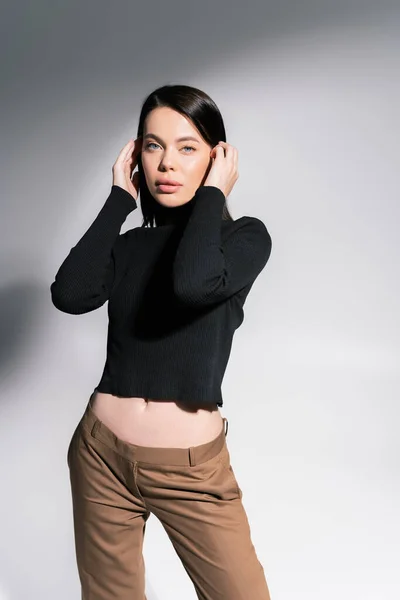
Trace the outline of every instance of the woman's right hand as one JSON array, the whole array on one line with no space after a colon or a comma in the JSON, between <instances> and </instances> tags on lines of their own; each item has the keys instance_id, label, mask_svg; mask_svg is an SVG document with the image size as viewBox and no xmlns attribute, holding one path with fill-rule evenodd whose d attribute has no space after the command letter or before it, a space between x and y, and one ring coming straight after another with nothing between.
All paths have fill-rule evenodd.
<instances>
[{"instance_id":1,"label":"woman's right hand","mask_svg":"<svg viewBox=\"0 0 400 600\"><path fill-rule=\"evenodd\" d=\"M131 194L135 200L137 200L139 191L139 171L135 172L132 178L132 173L138 163L138 156L142 147L142 138L138 137L135 141L131 140L122 148L112 168L113 176L113 185L116 185L122 188Z\"/></svg>"}]
</instances>

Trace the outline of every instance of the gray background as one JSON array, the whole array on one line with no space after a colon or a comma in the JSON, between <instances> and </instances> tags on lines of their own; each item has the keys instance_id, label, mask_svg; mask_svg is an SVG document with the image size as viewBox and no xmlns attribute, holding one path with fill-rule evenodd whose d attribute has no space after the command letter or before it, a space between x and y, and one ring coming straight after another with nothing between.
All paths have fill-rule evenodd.
<instances>
[{"instance_id":1,"label":"gray background","mask_svg":"<svg viewBox=\"0 0 400 600\"><path fill-rule=\"evenodd\" d=\"M245 304L245 319L235 338L223 386L223 415L229 418L228 444L250 522L254 543L267 576L272 600L398 600L400 478L399 473L399 191L399 5L394 2L335 1L225 2L92 2L26 1L5 5L1 20L1 144L0 437L0 600L69 600L80 597L73 543L72 516L66 453L69 440L105 363L107 307L76 317L58 312L51 303L49 287L61 262L97 215L111 187L111 167L122 146L135 134L140 105L149 92L166 83L183 83L202 88L217 102L225 119L228 142L238 148L240 177L228 201L234 218L249 214L263 219L273 238L272 255ZM195 600L195 591L159 522L153 515L147 524L145 546L147 600ZM129 216L121 231L140 224L140 210Z\"/></svg>"}]
</instances>

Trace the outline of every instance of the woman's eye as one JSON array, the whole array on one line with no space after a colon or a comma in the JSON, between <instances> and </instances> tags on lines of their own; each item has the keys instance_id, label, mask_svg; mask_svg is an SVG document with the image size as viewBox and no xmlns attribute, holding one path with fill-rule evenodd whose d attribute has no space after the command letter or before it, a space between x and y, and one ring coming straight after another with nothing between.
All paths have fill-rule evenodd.
<instances>
[{"instance_id":1,"label":"woman's eye","mask_svg":"<svg viewBox=\"0 0 400 600\"><path fill-rule=\"evenodd\" d=\"M150 147L152 145L158 146L156 145L159 145L153 142L149 142L146 146L146 149ZM183 147L184 149L188 148L194 151L196 149L193 147L189 146L185 146Z\"/></svg>"}]
</instances>

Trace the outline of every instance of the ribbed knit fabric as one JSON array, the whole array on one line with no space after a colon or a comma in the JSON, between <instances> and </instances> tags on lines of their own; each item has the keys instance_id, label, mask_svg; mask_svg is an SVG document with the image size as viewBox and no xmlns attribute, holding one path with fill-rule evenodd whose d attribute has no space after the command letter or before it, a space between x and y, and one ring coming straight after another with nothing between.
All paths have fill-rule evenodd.
<instances>
[{"instance_id":1,"label":"ribbed knit fabric","mask_svg":"<svg viewBox=\"0 0 400 600\"><path fill-rule=\"evenodd\" d=\"M188 205L166 208L166 223L153 228L136 227L121 234L120 229L129 213L138 208L135 199L121 187L113 185L108 197L96 218L62 263L50 288L53 305L61 311L72 314L83 314L99 308L108 300L108 329L106 362L97 389L118 396L181 401L189 405L212 404L223 405L221 386L229 357L234 333L244 319L243 305L253 283L268 261L271 251L271 238L264 223L256 217L244 216L233 221L221 219L225 196L219 188L212 186L200 186Z\"/></svg>"}]
</instances>

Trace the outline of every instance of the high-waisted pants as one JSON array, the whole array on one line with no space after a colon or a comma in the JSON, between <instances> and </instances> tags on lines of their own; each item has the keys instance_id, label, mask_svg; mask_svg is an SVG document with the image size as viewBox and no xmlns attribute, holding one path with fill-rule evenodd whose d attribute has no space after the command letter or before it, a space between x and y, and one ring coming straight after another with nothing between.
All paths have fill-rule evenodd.
<instances>
[{"instance_id":1,"label":"high-waisted pants","mask_svg":"<svg viewBox=\"0 0 400 600\"><path fill-rule=\"evenodd\" d=\"M67 458L71 485L76 559L81 587L81 600L145 600L145 565L142 551L147 518L153 514L159 519L194 586L197 596L201 600L270 600L264 569L257 557L251 538L249 523L242 502L242 493L231 465L229 453L226 443L227 419L223 418L223 426L219 435L210 442L187 448L165 448L140 446L119 439L95 414L92 403L93 393L68 445Z\"/></svg>"}]
</instances>

